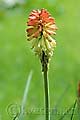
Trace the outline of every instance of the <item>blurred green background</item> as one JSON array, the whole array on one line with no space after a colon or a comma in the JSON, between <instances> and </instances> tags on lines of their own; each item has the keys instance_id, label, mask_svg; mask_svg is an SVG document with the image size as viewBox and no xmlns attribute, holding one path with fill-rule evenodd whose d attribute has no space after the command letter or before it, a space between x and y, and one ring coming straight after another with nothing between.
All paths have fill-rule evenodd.
<instances>
[{"instance_id":1,"label":"blurred green background","mask_svg":"<svg viewBox=\"0 0 80 120\"><path fill-rule=\"evenodd\" d=\"M34 9L46 8L52 15L56 19L56 23L59 29L58 28L57 34L55 37L57 42L57 46L55 50L54 56L52 58L50 62L49 77L50 92L50 96L51 108L54 108L54 106L58 106L60 109L65 111L65 109L70 107L74 102L76 98L77 94L77 86L78 82L80 79L80 52L79 54L80 48L80 1L78 0L45 0L12 0L0 0L0 120L8 120L12 119L9 115L7 111L7 109L10 104L14 104L16 103L20 105L21 103L24 91L27 78L30 71L33 70L33 74L29 90L27 103L26 105L26 109L33 108L43 108L44 106L44 101L43 103L44 98L43 87L43 79L41 71L41 67L40 62L37 56L36 57L30 48L30 44L27 40L25 30L27 26L26 25L29 13ZM44 116L42 115L29 115L25 114L24 116L24 120L40 120L44 118ZM52 120L53 120L53 116L52 115Z\"/></svg>"}]
</instances>

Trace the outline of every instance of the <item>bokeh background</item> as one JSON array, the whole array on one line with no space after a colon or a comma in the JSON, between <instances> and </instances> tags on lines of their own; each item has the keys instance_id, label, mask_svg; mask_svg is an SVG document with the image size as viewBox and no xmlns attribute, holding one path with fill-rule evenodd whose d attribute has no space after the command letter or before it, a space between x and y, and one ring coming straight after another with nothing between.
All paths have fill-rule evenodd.
<instances>
[{"instance_id":1,"label":"bokeh background","mask_svg":"<svg viewBox=\"0 0 80 120\"><path fill-rule=\"evenodd\" d=\"M7 109L10 104L14 104L16 103L20 105L21 103L24 91L27 78L31 70L33 70L33 74L32 79L30 85L27 102L26 105L26 109L33 108L43 108L44 106L43 80L40 62L37 56L35 56L33 52L30 48L31 47L29 42L27 42L27 39L25 31L26 27L26 23L28 18L29 13L34 9L39 9L44 8L48 10L56 20L56 23L58 27L57 35L55 37L57 42L57 46L55 50L54 56L52 58L50 62L49 77L50 92L50 96L51 108L55 108L53 107L56 106L62 110L64 111L71 106L74 102L77 96L77 86L78 82L80 79L80 1L78 0L0 0L0 120L8 120L12 119L9 115L7 111ZM24 120L39 120L43 119L43 115L29 115L25 114L24 116ZM52 115L52 120L53 120L53 116ZM67 116L66 119L64 120L67 120Z\"/></svg>"}]
</instances>

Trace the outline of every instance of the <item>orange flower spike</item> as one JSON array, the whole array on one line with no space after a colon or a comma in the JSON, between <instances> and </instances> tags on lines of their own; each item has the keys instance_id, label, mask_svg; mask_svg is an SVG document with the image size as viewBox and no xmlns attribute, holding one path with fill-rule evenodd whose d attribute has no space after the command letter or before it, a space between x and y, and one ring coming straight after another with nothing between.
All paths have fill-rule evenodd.
<instances>
[{"instance_id":1,"label":"orange flower spike","mask_svg":"<svg viewBox=\"0 0 80 120\"><path fill-rule=\"evenodd\" d=\"M30 13L27 24L28 26L27 30L26 30L28 38L28 40L32 40L32 45L34 50L36 54L40 55L43 50L48 57L52 56L54 48L55 46L56 48L56 42L52 37L52 35L55 35L56 33L57 28L55 24L55 19L52 17L51 16L47 10L43 9L39 10L34 10Z\"/></svg>"}]
</instances>

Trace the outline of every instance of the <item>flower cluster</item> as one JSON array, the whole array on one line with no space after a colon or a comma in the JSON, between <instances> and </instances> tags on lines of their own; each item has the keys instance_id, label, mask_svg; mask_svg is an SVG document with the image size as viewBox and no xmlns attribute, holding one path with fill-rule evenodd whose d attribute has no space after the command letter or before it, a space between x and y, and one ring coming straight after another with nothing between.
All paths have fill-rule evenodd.
<instances>
[{"instance_id":1,"label":"flower cluster","mask_svg":"<svg viewBox=\"0 0 80 120\"><path fill-rule=\"evenodd\" d=\"M39 55L39 57L42 53L43 50L44 52L48 57L52 56L54 48L55 46L56 48L56 43L53 37L54 34L55 36L56 32L54 32L58 29L57 28L55 24L55 19L52 17L51 16L47 10L43 9L39 10L34 10L30 13L27 24L28 28L26 30L29 42L30 41L32 41L32 48L34 49L35 53Z\"/></svg>"}]
</instances>

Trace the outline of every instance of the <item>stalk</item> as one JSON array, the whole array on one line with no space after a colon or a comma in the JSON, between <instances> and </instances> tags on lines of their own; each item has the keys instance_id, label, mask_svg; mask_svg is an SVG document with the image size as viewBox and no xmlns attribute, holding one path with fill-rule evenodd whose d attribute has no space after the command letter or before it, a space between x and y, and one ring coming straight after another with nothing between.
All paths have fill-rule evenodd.
<instances>
[{"instance_id":1,"label":"stalk","mask_svg":"<svg viewBox=\"0 0 80 120\"><path fill-rule=\"evenodd\" d=\"M45 117L46 120L50 120L49 109L50 106L49 101L49 90L48 81L47 74L47 70L45 70L44 73L44 88L45 100L45 109L46 117L45 115L46 119Z\"/></svg>"},{"instance_id":2,"label":"stalk","mask_svg":"<svg viewBox=\"0 0 80 120\"><path fill-rule=\"evenodd\" d=\"M42 70L44 78L44 101L45 115L45 120L50 120L50 115L49 110L50 106L49 95L49 89L48 76L48 59L43 50L42 55L42 61L41 59L42 66Z\"/></svg>"}]
</instances>

